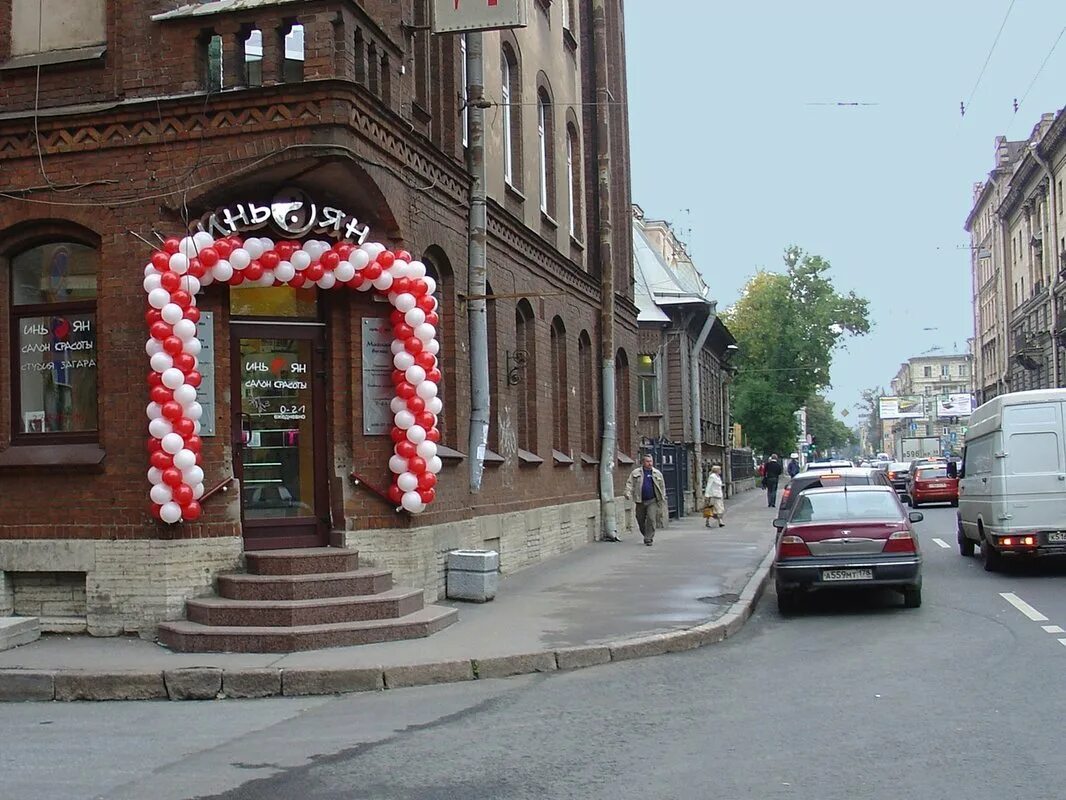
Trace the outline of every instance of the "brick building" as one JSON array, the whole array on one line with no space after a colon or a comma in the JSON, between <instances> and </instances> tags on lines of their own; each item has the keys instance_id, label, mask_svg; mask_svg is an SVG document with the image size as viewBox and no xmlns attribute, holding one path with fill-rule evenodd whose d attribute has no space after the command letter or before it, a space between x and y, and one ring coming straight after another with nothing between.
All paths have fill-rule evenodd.
<instances>
[{"instance_id":1,"label":"brick building","mask_svg":"<svg viewBox=\"0 0 1066 800\"><path fill-rule=\"evenodd\" d=\"M490 431L481 490L468 490L470 390L466 309L470 174L465 166L465 37L429 33L429 0L258 0L180 4L158 0L56 4L0 0L0 319L13 346L0 349L0 612L41 614L52 629L152 635L160 621L182 618L187 598L210 593L218 573L241 567L245 551L333 544L359 549L363 564L387 569L432 600L443 595L444 554L457 547L492 547L508 572L592 541L602 525L598 480L601 429L601 247L613 251L618 439L620 454L635 452L636 307L633 302L622 2L608 0L603 40L607 74L594 57L593 0L531 3L527 28L484 34L487 109ZM373 359L374 335L391 310L366 292L290 287L207 286L198 297L202 419L203 516L165 525L148 511L144 268L161 238L186 234L211 213L237 222L241 236L307 240L292 229L254 228L260 210L299 207L368 227L370 240L410 251L436 280L439 305L441 470L434 500L420 516L407 515L374 490L388 485L392 447ZM249 368L305 370L280 399L249 389ZM603 128L610 128L611 206L602 208L596 172ZM600 78L615 102L605 112L594 102Z\"/></svg>"}]
</instances>

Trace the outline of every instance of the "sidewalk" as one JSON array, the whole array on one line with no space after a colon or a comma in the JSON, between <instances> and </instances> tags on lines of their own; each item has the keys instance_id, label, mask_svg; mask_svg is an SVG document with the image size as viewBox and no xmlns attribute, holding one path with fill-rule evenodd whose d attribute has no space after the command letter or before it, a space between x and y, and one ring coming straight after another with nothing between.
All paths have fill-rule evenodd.
<instances>
[{"instance_id":1,"label":"sidewalk","mask_svg":"<svg viewBox=\"0 0 1066 800\"><path fill-rule=\"evenodd\" d=\"M701 515L690 515L657 532L654 547L644 547L639 534L630 534L620 543L598 542L501 579L496 600L483 604L442 602L459 608L459 621L428 638L286 654L176 653L140 639L47 635L32 644L0 653L0 700L178 699L336 693L574 668L697 647L731 636L746 621L766 582L774 534L763 491L749 491L728 500L726 528L705 529Z\"/></svg>"}]
</instances>

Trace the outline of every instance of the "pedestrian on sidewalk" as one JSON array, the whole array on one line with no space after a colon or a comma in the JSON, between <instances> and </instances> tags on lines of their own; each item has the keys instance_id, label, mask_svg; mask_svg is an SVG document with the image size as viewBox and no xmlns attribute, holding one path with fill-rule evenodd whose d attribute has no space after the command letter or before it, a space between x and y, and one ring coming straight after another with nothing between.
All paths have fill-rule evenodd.
<instances>
[{"instance_id":1,"label":"pedestrian on sidewalk","mask_svg":"<svg viewBox=\"0 0 1066 800\"><path fill-rule=\"evenodd\" d=\"M766 488L768 504L769 507L776 507L778 484L783 470L778 454L773 453L764 465L764 473L763 484Z\"/></svg>"},{"instance_id":2,"label":"pedestrian on sidewalk","mask_svg":"<svg viewBox=\"0 0 1066 800\"><path fill-rule=\"evenodd\" d=\"M716 519L719 527L723 527L725 511L724 500L724 486L721 477L721 467L715 463L712 467L704 489L704 507L705 527L710 528L712 518Z\"/></svg>"},{"instance_id":3,"label":"pedestrian on sidewalk","mask_svg":"<svg viewBox=\"0 0 1066 800\"><path fill-rule=\"evenodd\" d=\"M655 468L652 455L643 455L641 466L633 470L627 481L624 495L627 500L634 499L637 523L646 546L652 546L656 525L661 523L661 514L666 502L665 482L662 472Z\"/></svg>"},{"instance_id":4,"label":"pedestrian on sidewalk","mask_svg":"<svg viewBox=\"0 0 1066 800\"><path fill-rule=\"evenodd\" d=\"M799 454L794 452L791 455L788 463L786 469L790 479L800 472L801 468L799 462Z\"/></svg>"}]
</instances>

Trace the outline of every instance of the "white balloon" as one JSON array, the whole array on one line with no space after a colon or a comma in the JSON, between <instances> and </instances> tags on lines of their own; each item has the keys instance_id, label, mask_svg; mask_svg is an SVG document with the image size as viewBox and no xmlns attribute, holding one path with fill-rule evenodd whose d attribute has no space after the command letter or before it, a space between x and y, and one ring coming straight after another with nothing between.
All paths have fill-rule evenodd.
<instances>
[{"instance_id":1,"label":"white balloon","mask_svg":"<svg viewBox=\"0 0 1066 800\"><path fill-rule=\"evenodd\" d=\"M402 507L409 512L415 514L420 513L425 509L425 505L421 500L420 495L415 491L410 491L403 494L401 501Z\"/></svg>"},{"instance_id":2,"label":"white balloon","mask_svg":"<svg viewBox=\"0 0 1066 800\"><path fill-rule=\"evenodd\" d=\"M411 278L424 278L426 275L426 269L425 264L419 261L412 261L408 266L408 273Z\"/></svg>"},{"instance_id":3,"label":"white balloon","mask_svg":"<svg viewBox=\"0 0 1066 800\"><path fill-rule=\"evenodd\" d=\"M169 524L177 523L181 518L181 508L176 502L170 501L162 505L160 509L160 518L165 522Z\"/></svg>"},{"instance_id":4,"label":"white balloon","mask_svg":"<svg viewBox=\"0 0 1066 800\"><path fill-rule=\"evenodd\" d=\"M427 471L437 475L442 469L443 463L439 456L434 456L427 460Z\"/></svg>"},{"instance_id":5,"label":"white balloon","mask_svg":"<svg viewBox=\"0 0 1066 800\"><path fill-rule=\"evenodd\" d=\"M397 427L404 430L410 429L415 423L415 418L413 413L406 409L395 413L394 418L394 422Z\"/></svg>"},{"instance_id":6,"label":"white balloon","mask_svg":"<svg viewBox=\"0 0 1066 800\"><path fill-rule=\"evenodd\" d=\"M174 390L185 383L184 375L180 369L172 367L162 372L162 383L168 388Z\"/></svg>"},{"instance_id":7,"label":"white balloon","mask_svg":"<svg viewBox=\"0 0 1066 800\"><path fill-rule=\"evenodd\" d=\"M173 334L182 340L186 341L195 337L197 330L196 324L191 319L183 319L176 323L173 328Z\"/></svg>"},{"instance_id":8,"label":"white balloon","mask_svg":"<svg viewBox=\"0 0 1066 800\"><path fill-rule=\"evenodd\" d=\"M417 455L427 460L437 455L437 443L428 440L426 440L417 445Z\"/></svg>"},{"instance_id":9,"label":"white balloon","mask_svg":"<svg viewBox=\"0 0 1066 800\"><path fill-rule=\"evenodd\" d=\"M189 270L189 257L179 252L171 255L169 262L170 270L179 275L184 275Z\"/></svg>"},{"instance_id":10,"label":"white balloon","mask_svg":"<svg viewBox=\"0 0 1066 800\"><path fill-rule=\"evenodd\" d=\"M229 260L219 260L212 268L211 273L216 281L222 282L226 282L232 277L234 270L233 266Z\"/></svg>"},{"instance_id":11,"label":"white balloon","mask_svg":"<svg viewBox=\"0 0 1066 800\"><path fill-rule=\"evenodd\" d=\"M260 237L259 241L265 252L274 249L275 245L274 241L267 237Z\"/></svg>"},{"instance_id":12,"label":"white balloon","mask_svg":"<svg viewBox=\"0 0 1066 800\"><path fill-rule=\"evenodd\" d=\"M184 275L180 281L180 288L192 295L198 294L201 288L201 284L199 279L191 275Z\"/></svg>"},{"instance_id":13,"label":"white balloon","mask_svg":"<svg viewBox=\"0 0 1066 800\"><path fill-rule=\"evenodd\" d=\"M417 303L416 298L410 293L405 292L397 295L394 303L395 307L405 314L413 308L415 308Z\"/></svg>"},{"instance_id":14,"label":"white balloon","mask_svg":"<svg viewBox=\"0 0 1066 800\"><path fill-rule=\"evenodd\" d=\"M275 279L275 273L271 270L268 269L263 271L263 273L252 285L259 287L269 287L274 285Z\"/></svg>"},{"instance_id":15,"label":"white balloon","mask_svg":"<svg viewBox=\"0 0 1066 800\"><path fill-rule=\"evenodd\" d=\"M154 486L162 483L163 479L161 470L155 467L150 467L147 472L147 478L150 484Z\"/></svg>"},{"instance_id":16,"label":"white balloon","mask_svg":"<svg viewBox=\"0 0 1066 800\"><path fill-rule=\"evenodd\" d=\"M420 366L416 364L405 369L405 375L407 382L417 387L417 385L426 380L426 371Z\"/></svg>"},{"instance_id":17,"label":"white balloon","mask_svg":"<svg viewBox=\"0 0 1066 800\"><path fill-rule=\"evenodd\" d=\"M426 440L426 430L421 425L415 424L406 429L406 435L408 440L417 445Z\"/></svg>"},{"instance_id":18,"label":"white balloon","mask_svg":"<svg viewBox=\"0 0 1066 800\"><path fill-rule=\"evenodd\" d=\"M166 484L159 483L153 485L150 491L150 497L152 501L158 504L163 504L169 502L172 498L172 489Z\"/></svg>"},{"instance_id":19,"label":"white balloon","mask_svg":"<svg viewBox=\"0 0 1066 800\"><path fill-rule=\"evenodd\" d=\"M425 323L426 319L425 313L421 308L415 307L405 313L404 317L407 324L413 328Z\"/></svg>"},{"instance_id":20,"label":"white balloon","mask_svg":"<svg viewBox=\"0 0 1066 800\"><path fill-rule=\"evenodd\" d=\"M408 262L401 259L395 259L392 266L388 270L394 278L405 277L408 265Z\"/></svg>"},{"instance_id":21,"label":"white balloon","mask_svg":"<svg viewBox=\"0 0 1066 800\"><path fill-rule=\"evenodd\" d=\"M158 373L162 373L169 369L173 366L173 360L172 356L165 352L160 351L151 356L150 363L152 370Z\"/></svg>"},{"instance_id":22,"label":"white balloon","mask_svg":"<svg viewBox=\"0 0 1066 800\"><path fill-rule=\"evenodd\" d=\"M161 309L170 303L170 294L166 289L160 288L151 290L148 294L148 302L150 306L156 309Z\"/></svg>"},{"instance_id":23,"label":"white balloon","mask_svg":"<svg viewBox=\"0 0 1066 800\"><path fill-rule=\"evenodd\" d=\"M418 479L416 475L410 472L404 472L398 475L397 482L398 487L404 492L416 491L418 484Z\"/></svg>"},{"instance_id":24,"label":"white balloon","mask_svg":"<svg viewBox=\"0 0 1066 800\"><path fill-rule=\"evenodd\" d=\"M357 291L364 292L371 291L374 287L372 282L363 280L365 281L356 287Z\"/></svg>"},{"instance_id":25,"label":"white balloon","mask_svg":"<svg viewBox=\"0 0 1066 800\"><path fill-rule=\"evenodd\" d=\"M150 420L148 427L149 432L154 438L161 439L168 434L172 433L173 429L172 424L163 417Z\"/></svg>"},{"instance_id":26,"label":"white balloon","mask_svg":"<svg viewBox=\"0 0 1066 800\"><path fill-rule=\"evenodd\" d=\"M282 260L274 270L275 278L282 283L286 283L290 281L295 277L296 271L291 262Z\"/></svg>"},{"instance_id":27,"label":"white balloon","mask_svg":"<svg viewBox=\"0 0 1066 800\"><path fill-rule=\"evenodd\" d=\"M149 262L145 267L143 273L145 277L154 274L158 275L160 274L153 264Z\"/></svg>"},{"instance_id":28,"label":"white balloon","mask_svg":"<svg viewBox=\"0 0 1066 800\"><path fill-rule=\"evenodd\" d=\"M435 339L436 335L436 328L431 324L424 321L425 319L423 314L423 321L414 328L414 335L420 340L427 343Z\"/></svg>"},{"instance_id":29,"label":"white balloon","mask_svg":"<svg viewBox=\"0 0 1066 800\"><path fill-rule=\"evenodd\" d=\"M184 414L189 420L197 421L202 418L203 410L202 406L199 402L194 402L184 409Z\"/></svg>"},{"instance_id":30,"label":"white balloon","mask_svg":"<svg viewBox=\"0 0 1066 800\"><path fill-rule=\"evenodd\" d=\"M384 271L372 282L374 287L380 291L388 291L392 286L394 278L388 271Z\"/></svg>"},{"instance_id":31,"label":"white balloon","mask_svg":"<svg viewBox=\"0 0 1066 800\"><path fill-rule=\"evenodd\" d=\"M427 287L427 295L432 295L436 292L437 284L435 280L429 275L425 275L422 279L425 283Z\"/></svg>"},{"instance_id":32,"label":"white balloon","mask_svg":"<svg viewBox=\"0 0 1066 800\"><path fill-rule=\"evenodd\" d=\"M204 478L204 473L201 467L195 464L182 472L183 483L192 487L202 483Z\"/></svg>"},{"instance_id":33,"label":"white balloon","mask_svg":"<svg viewBox=\"0 0 1066 800\"><path fill-rule=\"evenodd\" d=\"M199 231L194 234L192 238L198 252L208 247L213 246L215 240L212 235L204 231Z\"/></svg>"},{"instance_id":34,"label":"white balloon","mask_svg":"<svg viewBox=\"0 0 1066 800\"><path fill-rule=\"evenodd\" d=\"M411 367L415 364L414 356L409 353L405 350L396 353L393 358L393 363L396 369L404 371Z\"/></svg>"},{"instance_id":35,"label":"white balloon","mask_svg":"<svg viewBox=\"0 0 1066 800\"><path fill-rule=\"evenodd\" d=\"M196 457L193 451L187 449L183 449L174 455L173 460L174 466L183 471L188 469L196 465Z\"/></svg>"},{"instance_id":36,"label":"white balloon","mask_svg":"<svg viewBox=\"0 0 1066 800\"><path fill-rule=\"evenodd\" d=\"M254 237L251 237L244 241L244 248L252 259L257 259L262 255L265 250L260 240Z\"/></svg>"},{"instance_id":37,"label":"white balloon","mask_svg":"<svg viewBox=\"0 0 1066 800\"><path fill-rule=\"evenodd\" d=\"M193 421L193 434L199 436L201 433L202 428L200 421L196 420L197 421Z\"/></svg>"},{"instance_id":38,"label":"white balloon","mask_svg":"<svg viewBox=\"0 0 1066 800\"><path fill-rule=\"evenodd\" d=\"M348 261L341 261L335 269L334 274L337 280L341 282L346 282L354 278L356 271L355 267Z\"/></svg>"},{"instance_id":39,"label":"white balloon","mask_svg":"<svg viewBox=\"0 0 1066 800\"><path fill-rule=\"evenodd\" d=\"M149 338L146 342L145 349L146 354L150 357L155 355L155 354L163 352L163 347L162 342L153 338Z\"/></svg>"},{"instance_id":40,"label":"white balloon","mask_svg":"<svg viewBox=\"0 0 1066 800\"><path fill-rule=\"evenodd\" d=\"M162 407L157 402L150 402L146 407L146 415L149 420L158 419L162 417Z\"/></svg>"},{"instance_id":41,"label":"white balloon","mask_svg":"<svg viewBox=\"0 0 1066 800\"><path fill-rule=\"evenodd\" d=\"M439 396L426 401L426 410L435 415L439 415L443 409L443 404Z\"/></svg>"},{"instance_id":42,"label":"white balloon","mask_svg":"<svg viewBox=\"0 0 1066 800\"><path fill-rule=\"evenodd\" d=\"M174 325L184 317L184 313L181 307L174 303L168 302L162 307L161 312L162 319L169 324Z\"/></svg>"},{"instance_id":43,"label":"white balloon","mask_svg":"<svg viewBox=\"0 0 1066 800\"><path fill-rule=\"evenodd\" d=\"M161 277L158 273L153 271L153 272L145 277L142 283L145 292L150 293L155 290L161 288Z\"/></svg>"},{"instance_id":44,"label":"white balloon","mask_svg":"<svg viewBox=\"0 0 1066 800\"><path fill-rule=\"evenodd\" d=\"M307 268L311 263L311 258L309 253L305 250L301 249L293 253L290 261L295 270L301 271Z\"/></svg>"},{"instance_id":45,"label":"white balloon","mask_svg":"<svg viewBox=\"0 0 1066 800\"><path fill-rule=\"evenodd\" d=\"M407 404L403 397L394 397L390 403L390 410L395 414L407 409Z\"/></svg>"},{"instance_id":46,"label":"white balloon","mask_svg":"<svg viewBox=\"0 0 1066 800\"><path fill-rule=\"evenodd\" d=\"M431 381L423 381L416 386L416 392L418 396L425 400L428 400L437 396L439 390L437 385Z\"/></svg>"},{"instance_id":47,"label":"white balloon","mask_svg":"<svg viewBox=\"0 0 1066 800\"><path fill-rule=\"evenodd\" d=\"M184 449L184 441L180 434L171 432L162 437L161 441L162 449L169 454L174 455Z\"/></svg>"},{"instance_id":48,"label":"white balloon","mask_svg":"<svg viewBox=\"0 0 1066 800\"><path fill-rule=\"evenodd\" d=\"M198 248L192 235L181 238L179 245L178 254L181 254L185 258L190 259L196 256L198 252Z\"/></svg>"},{"instance_id":49,"label":"white balloon","mask_svg":"<svg viewBox=\"0 0 1066 800\"><path fill-rule=\"evenodd\" d=\"M438 355L440 348L440 342L434 338L424 343L424 350L434 355ZM434 335L435 337L435 330Z\"/></svg>"},{"instance_id":50,"label":"white balloon","mask_svg":"<svg viewBox=\"0 0 1066 800\"><path fill-rule=\"evenodd\" d=\"M351 253L348 260L356 270L360 270L367 266L371 260L369 255L367 252L360 248Z\"/></svg>"},{"instance_id":51,"label":"white balloon","mask_svg":"<svg viewBox=\"0 0 1066 800\"><path fill-rule=\"evenodd\" d=\"M228 259L230 264L234 270L242 270L248 266L252 259L248 251L243 248L237 248L232 250Z\"/></svg>"},{"instance_id":52,"label":"white balloon","mask_svg":"<svg viewBox=\"0 0 1066 800\"><path fill-rule=\"evenodd\" d=\"M398 475L407 471L408 463L407 459L397 454L390 457L389 466L391 472Z\"/></svg>"},{"instance_id":53,"label":"white balloon","mask_svg":"<svg viewBox=\"0 0 1066 800\"><path fill-rule=\"evenodd\" d=\"M214 275L212 270L206 270L202 277L199 279L201 287L206 287L214 283L215 279Z\"/></svg>"},{"instance_id":54,"label":"white balloon","mask_svg":"<svg viewBox=\"0 0 1066 800\"><path fill-rule=\"evenodd\" d=\"M193 495L194 499L198 500L205 494L205 488L201 480L201 482L193 486Z\"/></svg>"},{"instance_id":55,"label":"white balloon","mask_svg":"<svg viewBox=\"0 0 1066 800\"><path fill-rule=\"evenodd\" d=\"M316 282L320 289L331 289L336 285L337 281L335 274L331 271L326 271L320 279Z\"/></svg>"},{"instance_id":56,"label":"white balloon","mask_svg":"<svg viewBox=\"0 0 1066 800\"><path fill-rule=\"evenodd\" d=\"M197 389L189 384L183 384L174 391L174 399L180 404L185 407L195 401L197 397Z\"/></svg>"},{"instance_id":57,"label":"white balloon","mask_svg":"<svg viewBox=\"0 0 1066 800\"><path fill-rule=\"evenodd\" d=\"M391 344L390 347L392 354L395 355L401 352L404 352L405 350L404 342L399 339L394 339Z\"/></svg>"},{"instance_id":58,"label":"white balloon","mask_svg":"<svg viewBox=\"0 0 1066 800\"><path fill-rule=\"evenodd\" d=\"M194 338L183 342L183 352L190 355L195 356L199 355L202 349L202 344L198 339Z\"/></svg>"}]
</instances>

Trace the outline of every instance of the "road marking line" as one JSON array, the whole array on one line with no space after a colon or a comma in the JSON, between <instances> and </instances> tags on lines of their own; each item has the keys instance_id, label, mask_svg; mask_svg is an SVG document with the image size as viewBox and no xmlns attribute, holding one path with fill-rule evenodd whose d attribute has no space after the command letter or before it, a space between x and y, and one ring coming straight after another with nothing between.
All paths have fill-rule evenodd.
<instances>
[{"instance_id":1,"label":"road marking line","mask_svg":"<svg viewBox=\"0 0 1066 800\"><path fill-rule=\"evenodd\" d=\"M1031 620L1035 622L1047 622L1048 618L1016 595L1014 593L1004 592L999 595Z\"/></svg>"},{"instance_id":2,"label":"road marking line","mask_svg":"<svg viewBox=\"0 0 1066 800\"><path fill-rule=\"evenodd\" d=\"M944 549L950 549L951 546L943 540L939 538L934 538L931 540L940 547Z\"/></svg>"},{"instance_id":3,"label":"road marking line","mask_svg":"<svg viewBox=\"0 0 1066 800\"><path fill-rule=\"evenodd\" d=\"M1057 640L1066 647L1066 638L1064 638L1062 639Z\"/></svg>"},{"instance_id":4,"label":"road marking line","mask_svg":"<svg viewBox=\"0 0 1066 800\"><path fill-rule=\"evenodd\" d=\"M1061 627L1057 625L1044 625L1042 627L1044 631L1050 634L1057 634L1066 633L1066 631Z\"/></svg>"}]
</instances>

